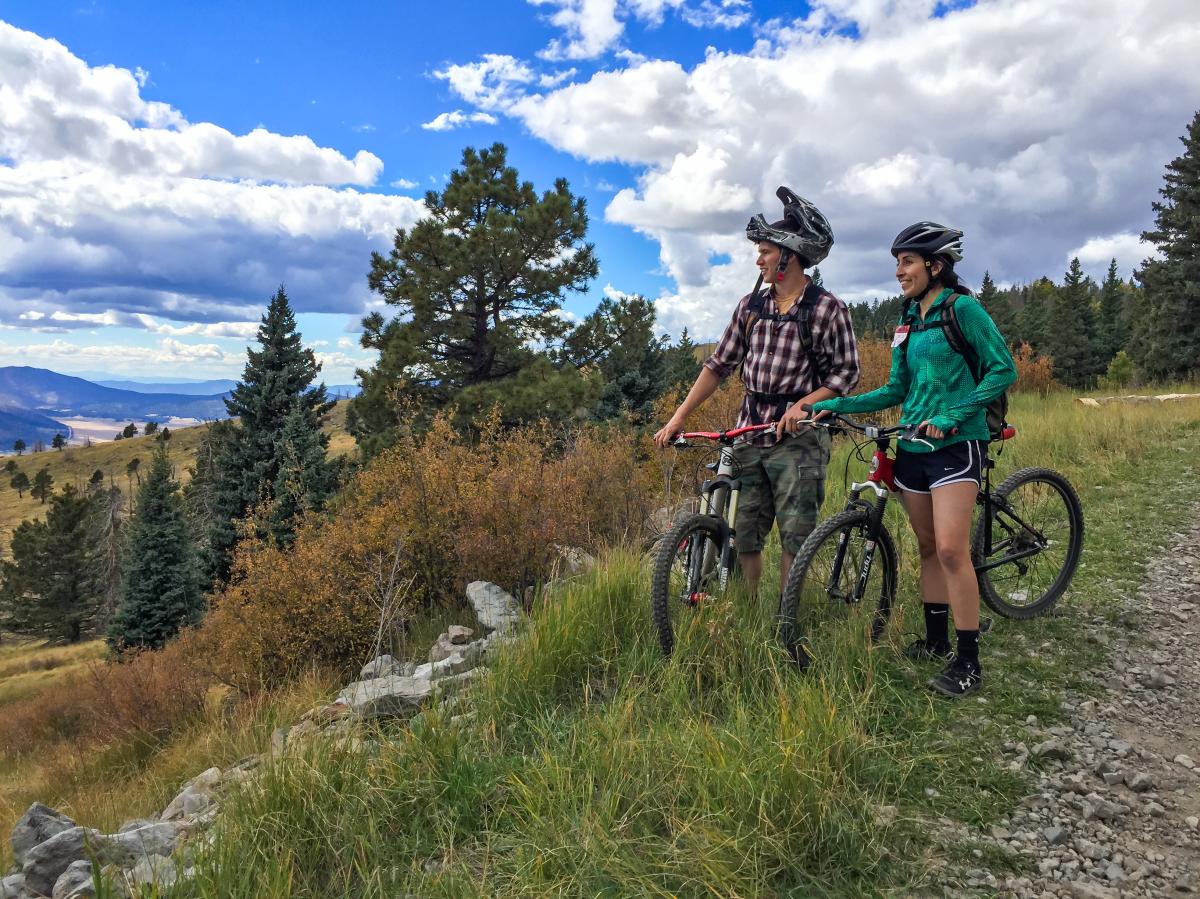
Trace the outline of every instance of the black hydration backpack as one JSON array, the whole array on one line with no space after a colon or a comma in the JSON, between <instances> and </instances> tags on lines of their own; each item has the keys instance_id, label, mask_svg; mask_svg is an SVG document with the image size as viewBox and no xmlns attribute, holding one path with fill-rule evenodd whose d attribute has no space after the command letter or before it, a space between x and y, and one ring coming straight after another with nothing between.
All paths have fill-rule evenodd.
<instances>
[{"instance_id":1,"label":"black hydration backpack","mask_svg":"<svg viewBox=\"0 0 1200 899\"><path fill-rule=\"evenodd\" d=\"M980 358L963 333L954 309L954 304L961 295L955 294L948 298L943 306L940 320L931 322L916 321L911 324L910 329L917 332L927 330L942 328L948 343L953 350L963 357L977 384L983 379ZM1007 424L1006 417L1009 403L1007 390L988 404L985 411L986 420L991 440L998 440Z\"/></svg>"},{"instance_id":2,"label":"black hydration backpack","mask_svg":"<svg viewBox=\"0 0 1200 899\"><path fill-rule=\"evenodd\" d=\"M749 352L751 334L758 321L796 321L803 350L810 359L819 384L824 382L824 373L820 370L813 347L812 317L824 291L810 280L802 296L786 314L763 312L769 293L756 289L748 304L747 312L741 332L743 355ZM788 405L802 398L805 394L801 393L787 394L765 394L747 390L756 400L774 405L776 418L781 417Z\"/></svg>"}]
</instances>

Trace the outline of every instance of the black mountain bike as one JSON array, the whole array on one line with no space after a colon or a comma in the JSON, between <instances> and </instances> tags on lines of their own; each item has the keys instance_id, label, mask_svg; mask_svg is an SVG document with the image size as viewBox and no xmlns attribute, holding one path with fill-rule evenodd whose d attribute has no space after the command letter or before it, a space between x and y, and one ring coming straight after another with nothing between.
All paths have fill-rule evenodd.
<instances>
[{"instance_id":1,"label":"black mountain bike","mask_svg":"<svg viewBox=\"0 0 1200 899\"><path fill-rule=\"evenodd\" d=\"M779 629L781 641L801 668L807 667L816 655L812 636L821 624L862 615L874 642L881 637L894 605L898 573L896 544L882 520L888 499L897 489L893 475L892 440L922 441L917 426L880 427L858 423L836 412L811 424L817 427L846 428L862 433L867 439L855 447L858 457L864 461L863 448L875 444L868 481L852 484L844 510L817 525L797 555L781 595ZM1047 612L1066 591L1077 568L1082 549L1084 524L1078 493L1060 473L1036 466L1016 471L993 489L990 476L995 464L989 453L983 464L985 478L976 500L980 508L971 537L971 553L983 600L997 615L1022 620ZM1000 440L1012 439L1017 432L1010 426Z\"/></svg>"}]
</instances>

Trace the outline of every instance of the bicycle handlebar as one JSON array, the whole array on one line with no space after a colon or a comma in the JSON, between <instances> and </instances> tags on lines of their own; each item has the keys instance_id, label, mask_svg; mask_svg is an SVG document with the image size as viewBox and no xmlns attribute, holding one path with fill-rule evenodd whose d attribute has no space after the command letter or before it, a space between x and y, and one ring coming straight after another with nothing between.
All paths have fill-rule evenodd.
<instances>
[{"instance_id":1,"label":"bicycle handlebar","mask_svg":"<svg viewBox=\"0 0 1200 899\"><path fill-rule=\"evenodd\" d=\"M870 439L880 439L896 436L908 442L920 442L933 447L931 443L923 437L924 427L918 424L902 424L886 427L860 423L841 413L826 411L826 418L819 420L808 419L804 422L816 427L836 427L845 426L862 433ZM811 404L803 404L801 409L811 414L812 410Z\"/></svg>"},{"instance_id":2,"label":"bicycle handlebar","mask_svg":"<svg viewBox=\"0 0 1200 899\"><path fill-rule=\"evenodd\" d=\"M776 427L776 422L769 422L764 424L747 426L723 431L681 432L675 435L669 444L675 447L684 448L692 445L686 442L690 439L702 439L722 443L731 443L738 438L747 434L759 432Z\"/></svg>"}]
</instances>

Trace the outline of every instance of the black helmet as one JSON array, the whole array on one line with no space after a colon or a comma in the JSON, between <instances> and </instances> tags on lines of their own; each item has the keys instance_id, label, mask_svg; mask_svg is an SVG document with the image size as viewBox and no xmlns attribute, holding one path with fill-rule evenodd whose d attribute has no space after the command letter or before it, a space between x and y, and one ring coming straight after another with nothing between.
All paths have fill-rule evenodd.
<instances>
[{"instance_id":1,"label":"black helmet","mask_svg":"<svg viewBox=\"0 0 1200 899\"><path fill-rule=\"evenodd\" d=\"M746 226L746 237L753 242L771 242L793 252L804 260L805 265L812 266L826 258L834 241L832 231L827 220L815 206L786 187L780 186L775 193L784 204L784 220L770 225L762 214L755 215Z\"/></svg>"},{"instance_id":2,"label":"black helmet","mask_svg":"<svg viewBox=\"0 0 1200 899\"><path fill-rule=\"evenodd\" d=\"M913 224L901 231L892 242L891 255L896 256L903 251L916 252L927 259L939 258L952 265L963 258L962 244L963 232L932 222L924 221Z\"/></svg>"}]
</instances>

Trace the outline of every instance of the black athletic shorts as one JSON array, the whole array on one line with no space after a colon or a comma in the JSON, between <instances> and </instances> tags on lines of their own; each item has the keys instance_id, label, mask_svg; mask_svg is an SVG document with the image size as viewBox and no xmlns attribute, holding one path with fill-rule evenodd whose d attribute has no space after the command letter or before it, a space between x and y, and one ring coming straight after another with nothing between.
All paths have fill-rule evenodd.
<instances>
[{"instance_id":1,"label":"black athletic shorts","mask_svg":"<svg viewBox=\"0 0 1200 899\"><path fill-rule=\"evenodd\" d=\"M913 493L930 494L933 489L951 484L970 481L978 485L982 483L982 462L986 451L982 440L969 440L953 444L942 449L927 453L913 452L898 449L894 469L895 482L904 490Z\"/></svg>"}]
</instances>

